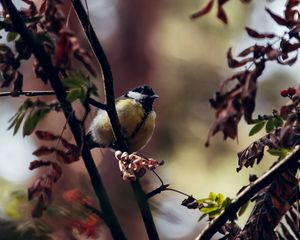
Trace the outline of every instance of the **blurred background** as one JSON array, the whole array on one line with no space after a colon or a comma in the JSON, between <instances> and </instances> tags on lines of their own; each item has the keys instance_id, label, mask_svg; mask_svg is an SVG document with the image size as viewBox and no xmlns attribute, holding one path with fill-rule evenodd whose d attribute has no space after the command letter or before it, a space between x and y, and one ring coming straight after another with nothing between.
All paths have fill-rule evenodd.
<instances>
[{"instance_id":1,"label":"blurred background","mask_svg":"<svg viewBox=\"0 0 300 240\"><path fill-rule=\"evenodd\" d=\"M90 18L109 59L114 77L116 97L138 85L149 84L160 97L154 106L157 113L156 129L151 141L141 152L144 155L165 161L165 165L158 169L159 176L173 188L192 195L196 198L208 197L209 192L220 193L233 198L241 187L248 184L249 173L262 174L270 165L273 159L267 156L260 165L250 169L243 169L240 173L236 173L237 161L236 153L242 150L260 136L247 137L251 127L242 122L239 126L238 141L229 140L225 142L220 134L212 138L210 148L204 147L209 127L213 120L214 114L209 105L208 101L217 89L221 81L234 72L227 67L226 54L229 47L233 47L233 53L238 54L240 50L254 43L246 34L244 30L245 25L262 31L282 33L285 29L278 29L264 10L266 6L281 15L285 1L253 1L245 5L238 1L230 1L224 6L230 23L226 26L216 18L216 7L206 16L193 21L189 19L190 14L200 9L208 1L200 0L156 0L152 1L140 0L104 0L88 1ZM11 192L17 189L26 189L42 172L29 172L28 165L34 158L31 154L41 143L34 137L22 138L20 133L13 137L12 131L6 131L8 119L12 116L24 99L2 98L0 104L0 149L1 153L0 164L1 187L0 198L0 213L3 218L15 219L7 210L7 203L12 199ZM148 239L129 184L121 179L117 164L110 151L95 149L93 152L115 209L128 239ZM190 210L180 205L185 197L174 192L166 191L150 199L156 223L161 239L194 239L207 223L207 218L199 222L200 211ZM280 90L297 85L296 72L300 65L285 68L270 64L260 80L255 114L270 114L273 109L278 109L285 101L279 94ZM64 168L64 175L55 188L57 195L63 191L77 187L87 194L93 196L83 164L78 162ZM61 114L53 113L39 124L38 129L46 129L59 134L65 122ZM35 80L29 63L22 65L22 71L28 78L24 90L40 90L48 88ZM150 172L141 180L147 193L160 185L159 180ZM79 33L83 46L89 47L82 32L72 9L69 16L69 27ZM103 89L100 70L98 79L93 79L99 89L101 99L103 99ZM98 239L110 239L104 226ZM54 225L58 237L64 230ZM66 0L65 9L66 14L70 9L70 3ZM239 221L242 225L248 217L246 213ZM63 136L71 140L70 132L66 131ZM91 121L93 114L87 119ZM52 100L48 97L42 100Z\"/></svg>"}]
</instances>

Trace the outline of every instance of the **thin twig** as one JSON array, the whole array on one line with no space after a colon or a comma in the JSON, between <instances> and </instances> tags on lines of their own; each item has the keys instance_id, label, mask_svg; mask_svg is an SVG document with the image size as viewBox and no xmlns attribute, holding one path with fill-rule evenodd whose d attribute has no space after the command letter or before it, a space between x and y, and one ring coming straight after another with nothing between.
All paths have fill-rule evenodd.
<instances>
[{"instance_id":1,"label":"thin twig","mask_svg":"<svg viewBox=\"0 0 300 240\"><path fill-rule=\"evenodd\" d=\"M200 233L196 239L202 240L206 240L211 239L216 232L231 218L236 214L239 209L257 193L262 189L267 186L276 178L282 173L294 164L297 164L297 162L300 158L300 148L297 148L296 150L267 172L249 186L243 190L233 202L227 207L225 209L222 214L221 214L215 219Z\"/></svg>"},{"instance_id":2,"label":"thin twig","mask_svg":"<svg viewBox=\"0 0 300 240\"><path fill-rule=\"evenodd\" d=\"M57 94L53 91L23 91L21 92L0 92L0 97L10 96L13 97L25 96L29 97L40 96L54 96Z\"/></svg>"},{"instance_id":3,"label":"thin twig","mask_svg":"<svg viewBox=\"0 0 300 240\"><path fill-rule=\"evenodd\" d=\"M0 0L1 3L10 16L14 31L19 33L22 39L27 45L45 72L54 91L57 99L60 103L66 119L68 120L68 124L75 139L77 146L82 146L82 152L81 152L84 163L90 177L92 185L101 206L107 224L111 231L113 238L118 239L126 239L123 232L111 206L106 191L96 166L86 142L82 141L83 137L83 132L79 123L74 114L71 104L66 99L67 94L59 77L58 71L52 64L50 56L46 53L44 48L40 41L36 39L32 32L28 30L23 20L11 0Z\"/></svg>"},{"instance_id":4,"label":"thin twig","mask_svg":"<svg viewBox=\"0 0 300 240\"><path fill-rule=\"evenodd\" d=\"M164 183L162 179L159 175L155 170L152 170L152 171L156 176L159 180L162 186L163 184L164 186Z\"/></svg>"},{"instance_id":5,"label":"thin twig","mask_svg":"<svg viewBox=\"0 0 300 240\"><path fill-rule=\"evenodd\" d=\"M163 191L165 191L170 184L165 184L161 185L161 186L146 194L147 199L148 199L162 192Z\"/></svg>"},{"instance_id":6,"label":"thin twig","mask_svg":"<svg viewBox=\"0 0 300 240\"><path fill-rule=\"evenodd\" d=\"M104 85L106 97L106 110L110 119L118 150L127 151L127 144L122 134L120 125L116 110L115 104L115 100L113 82L113 78L109 63L107 59L106 55L103 49L91 24L83 6L80 0L73 0L73 5L82 25L86 35L90 43L95 55L99 62L102 68ZM131 181L131 185L141 212L143 219L147 232L149 238L154 240L159 238L150 208L148 204L146 196L138 179L137 181Z\"/></svg>"},{"instance_id":7,"label":"thin twig","mask_svg":"<svg viewBox=\"0 0 300 240\"><path fill-rule=\"evenodd\" d=\"M167 187L165 190L172 191L180 194L185 196L189 197L192 196L181 191L176 189L170 188Z\"/></svg>"},{"instance_id":8,"label":"thin twig","mask_svg":"<svg viewBox=\"0 0 300 240\"><path fill-rule=\"evenodd\" d=\"M15 97L24 96L28 97L43 96L54 96L57 94L53 91L49 91L51 90L47 91L31 91L13 92L0 92L0 97L4 97L8 96ZM106 105L94 99L89 97L87 101L89 104L97 108L105 110L106 109ZM68 93L68 91L65 92Z\"/></svg>"},{"instance_id":9,"label":"thin twig","mask_svg":"<svg viewBox=\"0 0 300 240\"><path fill-rule=\"evenodd\" d=\"M107 108L106 104L102 104L104 103L99 102L92 98L88 98L87 102L91 105L97 108L104 110Z\"/></svg>"}]
</instances>

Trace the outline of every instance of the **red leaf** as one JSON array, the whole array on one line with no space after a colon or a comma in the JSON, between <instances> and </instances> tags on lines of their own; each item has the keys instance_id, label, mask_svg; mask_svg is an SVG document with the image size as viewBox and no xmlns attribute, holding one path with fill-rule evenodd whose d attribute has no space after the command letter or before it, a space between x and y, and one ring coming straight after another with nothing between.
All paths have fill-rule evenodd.
<instances>
[{"instance_id":1,"label":"red leaf","mask_svg":"<svg viewBox=\"0 0 300 240\"><path fill-rule=\"evenodd\" d=\"M281 49L282 47L282 52L284 52L286 54L290 52L294 51L300 48L300 43L298 42L299 43L295 43L293 44L286 40L282 39L281 43L280 44Z\"/></svg>"},{"instance_id":2,"label":"red leaf","mask_svg":"<svg viewBox=\"0 0 300 240\"><path fill-rule=\"evenodd\" d=\"M283 59L279 58L277 58L277 62L282 65L287 65L292 66L297 60L298 55L297 53L294 57L289 59L290 60L284 61Z\"/></svg>"},{"instance_id":3,"label":"red leaf","mask_svg":"<svg viewBox=\"0 0 300 240\"><path fill-rule=\"evenodd\" d=\"M228 19L226 14L223 8L219 6L218 9L217 13L217 17L225 24L229 23L228 22Z\"/></svg>"},{"instance_id":4,"label":"red leaf","mask_svg":"<svg viewBox=\"0 0 300 240\"><path fill-rule=\"evenodd\" d=\"M60 38L57 43L54 56L54 65L57 66L66 66L70 63L69 54L71 47L70 39L68 35L64 32L61 32L60 37Z\"/></svg>"},{"instance_id":5,"label":"red leaf","mask_svg":"<svg viewBox=\"0 0 300 240\"><path fill-rule=\"evenodd\" d=\"M287 26L288 22L283 18L275 14L270 10L268 8L264 9L266 10L276 23L283 26Z\"/></svg>"},{"instance_id":6,"label":"red leaf","mask_svg":"<svg viewBox=\"0 0 300 240\"><path fill-rule=\"evenodd\" d=\"M218 0L218 5L221 6L225 4L225 3L229 1L230 0Z\"/></svg>"},{"instance_id":7,"label":"red leaf","mask_svg":"<svg viewBox=\"0 0 300 240\"><path fill-rule=\"evenodd\" d=\"M221 84L220 88L220 92L223 92L224 91L224 87L231 81L236 79L240 82L244 82L243 81L247 75L248 71L240 71L242 72L238 72L233 75L232 76L227 78L224 80L223 81Z\"/></svg>"},{"instance_id":8,"label":"red leaf","mask_svg":"<svg viewBox=\"0 0 300 240\"><path fill-rule=\"evenodd\" d=\"M52 147L40 146L42 147L40 147L32 153L34 155L38 157L44 155L48 155L54 152L56 150Z\"/></svg>"},{"instance_id":9,"label":"red leaf","mask_svg":"<svg viewBox=\"0 0 300 240\"><path fill-rule=\"evenodd\" d=\"M29 201L41 194L43 191L45 195L45 197L46 197L50 199L51 197L51 191L53 183L53 180L51 176L47 174L38 178L28 190L28 199Z\"/></svg>"},{"instance_id":10,"label":"red leaf","mask_svg":"<svg viewBox=\"0 0 300 240\"><path fill-rule=\"evenodd\" d=\"M75 188L64 192L63 195L63 199L67 201L68 202L76 201L80 199L81 197L82 199L82 195L79 189L77 188Z\"/></svg>"},{"instance_id":11,"label":"red leaf","mask_svg":"<svg viewBox=\"0 0 300 240\"><path fill-rule=\"evenodd\" d=\"M192 19L194 19L202 16L210 12L213 6L213 4L214 0L210 0L201 10L197 12L192 14L190 17Z\"/></svg>"},{"instance_id":12,"label":"red leaf","mask_svg":"<svg viewBox=\"0 0 300 240\"><path fill-rule=\"evenodd\" d=\"M62 169L60 165L54 162L51 162L51 166L52 168L50 172L51 177L52 175L53 182L57 182L60 177L61 177L62 173Z\"/></svg>"},{"instance_id":13,"label":"red leaf","mask_svg":"<svg viewBox=\"0 0 300 240\"><path fill-rule=\"evenodd\" d=\"M43 195L40 195L36 204L31 214L33 218L38 218L42 216L43 210L44 210L46 209L46 205L45 201L43 197Z\"/></svg>"},{"instance_id":14,"label":"red leaf","mask_svg":"<svg viewBox=\"0 0 300 240\"><path fill-rule=\"evenodd\" d=\"M232 57L232 51L231 53L232 48L229 48L229 49L227 53L228 66L231 68L235 68L240 67L251 61L253 61L253 58L246 58L240 61L238 61Z\"/></svg>"},{"instance_id":15,"label":"red leaf","mask_svg":"<svg viewBox=\"0 0 300 240\"><path fill-rule=\"evenodd\" d=\"M70 151L74 152L79 153L79 149L80 151L79 147L78 147L74 144L69 143L68 141L63 138L61 138L61 142L64 147Z\"/></svg>"},{"instance_id":16,"label":"red leaf","mask_svg":"<svg viewBox=\"0 0 300 240\"><path fill-rule=\"evenodd\" d=\"M68 164L72 163L79 160L79 157L76 155L72 153L67 153L60 150L56 150L56 155L58 159L58 161Z\"/></svg>"},{"instance_id":17,"label":"red leaf","mask_svg":"<svg viewBox=\"0 0 300 240\"><path fill-rule=\"evenodd\" d=\"M40 14L45 12L47 4L47 1L45 0L43 0L42 4L40 5L39 12Z\"/></svg>"},{"instance_id":18,"label":"red leaf","mask_svg":"<svg viewBox=\"0 0 300 240\"><path fill-rule=\"evenodd\" d=\"M259 33L256 31L248 27L245 28L249 36L255 38L274 38L276 35L273 33Z\"/></svg>"},{"instance_id":19,"label":"red leaf","mask_svg":"<svg viewBox=\"0 0 300 240\"><path fill-rule=\"evenodd\" d=\"M47 131L35 131L36 136L41 140L50 141L57 140L59 137L58 136L51 133Z\"/></svg>"},{"instance_id":20,"label":"red leaf","mask_svg":"<svg viewBox=\"0 0 300 240\"><path fill-rule=\"evenodd\" d=\"M35 160L31 162L30 163L29 169L32 170L36 169L36 168L48 166L52 164L52 162L48 161L39 160Z\"/></svg>"}]
</instances>

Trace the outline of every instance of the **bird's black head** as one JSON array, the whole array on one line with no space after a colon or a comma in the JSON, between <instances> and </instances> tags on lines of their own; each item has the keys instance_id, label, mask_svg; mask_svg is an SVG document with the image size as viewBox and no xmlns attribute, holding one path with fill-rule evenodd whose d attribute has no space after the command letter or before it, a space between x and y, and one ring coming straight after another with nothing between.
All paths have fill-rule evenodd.
<instances>
[{"instance_id":1,"label":"bird's black head","mask_svg":"<svg viewBox=\"0 0 300 240\"><path fill-rule=\"evenodd\" d=\"M158 98L158 97L150 87L146 85L144 85L135 88L129 91L126 95L126 97L128 97L134 99L139 102L143 105L146 112L150 112L152 110L152 106L155 99Z\"/></svg>"}]
</instances>

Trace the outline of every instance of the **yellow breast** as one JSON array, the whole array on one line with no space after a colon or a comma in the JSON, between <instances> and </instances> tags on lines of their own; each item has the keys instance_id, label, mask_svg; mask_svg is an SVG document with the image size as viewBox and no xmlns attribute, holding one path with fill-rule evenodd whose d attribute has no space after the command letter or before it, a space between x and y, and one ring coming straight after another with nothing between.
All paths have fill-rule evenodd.
<instances>
[{"instance_id":1,"label":"yellow breast","mask_svg":"<svg viewBox=\"0 0 300 240\"><path fill-rule=\"evenodd\" d=\"M120 123L124 134L127 141L129 152L136 151L140 149L148 142L152 135L155 125L155 121L156 115L154 111L151 111L148 115L143 124L139 129L138 132L134 133L137 127L143 120L144 116L144 112L143 108L141 104L131 99L122 99L117 101L116 108ZM95 141L101 145L106 146L111 146L115 141L108 116L106 112L100 109L98 113L91 125L92 133Z\"/></svg>"}]
</instances>

